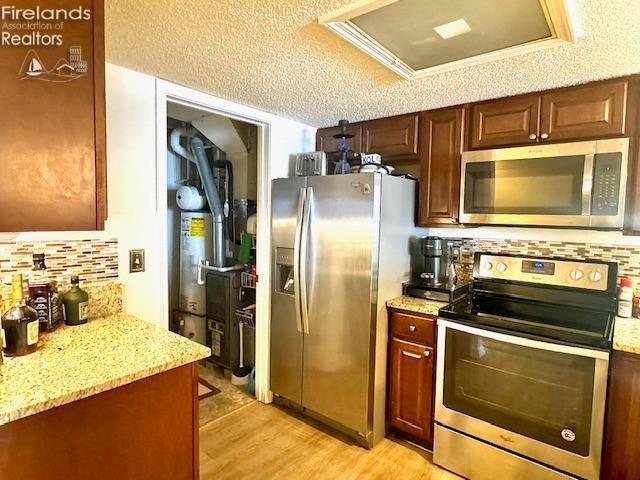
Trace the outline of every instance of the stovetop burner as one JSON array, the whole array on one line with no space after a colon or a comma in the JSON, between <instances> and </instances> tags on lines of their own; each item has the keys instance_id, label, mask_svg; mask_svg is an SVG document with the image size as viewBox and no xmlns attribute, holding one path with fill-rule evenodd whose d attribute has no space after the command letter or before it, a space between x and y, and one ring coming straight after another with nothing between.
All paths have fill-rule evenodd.
<instances>
[{"instance_id":1,"label":"stovetop burner","mask_svg":"<svg viewBox=\"0 0 640 480\"><path fill-rule=\"evenodd\" d=\"M439 311L441 317L482 328L560 343L607 349L611 347L616 307L615 288L617 276L617 264L612 262L580 261L561 259L545 259L476 253L474 265L474 279L471 293ZM547 273L528 272L532 263L540 263ZM576 274L576 270L600 281L581 281L583 276ZM594 271L600 272L602 276L590 274Z\"/></svg>"}]
</instances>

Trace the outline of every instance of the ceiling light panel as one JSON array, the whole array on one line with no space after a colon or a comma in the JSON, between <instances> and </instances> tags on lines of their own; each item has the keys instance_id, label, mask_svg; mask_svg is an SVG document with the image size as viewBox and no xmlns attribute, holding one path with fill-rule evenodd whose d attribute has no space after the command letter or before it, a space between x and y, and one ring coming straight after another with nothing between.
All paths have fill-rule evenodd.
<instances>
[{"instance_id":1,"label":"ceiling light panel","mask_svg":"<svg viewBox=\"0 0 640 480\"><path fill-rule=\"evenodd\" d=\"M463 18L441 25L434 27L433 30L443 39L447 39L451 38L470 32L471 28Z\"/></svg>"}]
</instances>

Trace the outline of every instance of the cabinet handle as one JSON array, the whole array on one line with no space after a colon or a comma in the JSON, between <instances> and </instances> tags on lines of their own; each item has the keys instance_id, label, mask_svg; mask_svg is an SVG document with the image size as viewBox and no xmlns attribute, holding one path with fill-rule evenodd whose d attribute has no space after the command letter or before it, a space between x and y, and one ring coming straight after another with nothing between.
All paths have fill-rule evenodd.
<instances>
[{"instance_id":1,"label":"cabinet handle","mask_svg":"<svg viewBox=\"0 0 640 480\"><path fill-rule=\"evenodd\" d=\"M533 133L529 135L529 139L531 140L535 140L537 137L537 135Z\"/></svg>"},{"instance_id":2,"label":"cabinet handle","mask_svg":"<svg viewBox=\"0 0 640 480\"><path fill-rule=\"evenodd\" d=\"M424 352L424 356L427 357L429 357L431 352L429 350L425 350Z\"/></svg>"},{"instance_id":3,"label":"cabinet handle","mask_svg":"<svg viewBox=\"0 0 640 480\"><path fill-rule=\"evenodd\" d=\"M411 332L415 332L416 330L416 326L412 325L411 326L410 324L409 329Z\"/></svg>"},{"instance_id":4,"label":"cabinet handle","mask_svg":"<svg viewBox=\"0 0 640 480\"><path fill-rule=\"evenodd\" d=\"M542 139L547 139L549 137L548 133L542 133L541 136Z\"/></svg>"}]
</instances>

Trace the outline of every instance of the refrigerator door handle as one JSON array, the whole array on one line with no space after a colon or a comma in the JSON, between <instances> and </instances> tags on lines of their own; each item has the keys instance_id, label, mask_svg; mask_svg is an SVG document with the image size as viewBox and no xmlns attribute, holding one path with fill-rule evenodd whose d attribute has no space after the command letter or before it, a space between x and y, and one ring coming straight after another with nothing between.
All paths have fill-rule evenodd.
<instances>
[{"instance_id":1,"label":"refrigerator door handle","mask_svg":"<svg viewBox=\"0 0 640 480\"><path fill-rule=\"evenodd\" d=\"M306 188L300 188L294 243L294 298L297 330L299 333L303 333L302 322L301 304L300 279L300 246L302 230L303 216L306 200Z\"/></svg>"},{"instance_id":2,"label":"refrigerator door handle","mask_svg":"<svg viewBox=\"0 0 640 480\"><path fill-rule=\"evenodd\" d=\"M300 280L301 306L303 329L305 334L309 334L308 302L307 291L307 265L308 249L309 235L311 208L313 200L313 187L307 187L307 192L303 215L301 238L300 259Z\"/></svg>"}]
</instances>

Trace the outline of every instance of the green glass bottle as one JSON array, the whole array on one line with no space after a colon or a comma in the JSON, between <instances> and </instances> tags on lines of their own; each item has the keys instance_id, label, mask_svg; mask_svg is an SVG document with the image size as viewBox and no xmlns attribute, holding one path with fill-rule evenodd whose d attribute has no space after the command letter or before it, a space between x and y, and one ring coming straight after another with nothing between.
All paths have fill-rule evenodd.
<instances>
[{"instance_id":1,"label":"green glass bottle","mask_svg":"<svg viewBox=\"0 0 640 480\"><path fill-rule=\"evenodd\" d=\"M75 275L71 277L71 288L64 294L63 301L65 313L65 323L68 325L78 325L86 323L89 315L89 298L87 293L79 287L79 277Z\"/></svg>"}]
</instances>

